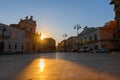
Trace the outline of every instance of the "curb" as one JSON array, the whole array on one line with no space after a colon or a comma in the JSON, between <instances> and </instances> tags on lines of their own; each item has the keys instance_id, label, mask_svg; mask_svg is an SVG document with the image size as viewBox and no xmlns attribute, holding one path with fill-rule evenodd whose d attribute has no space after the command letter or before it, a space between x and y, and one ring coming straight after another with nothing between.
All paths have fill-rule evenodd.
<instances>
[{"instance_id":1,"label":"curb","mask_svg":"<svg viewBox=\"0 0 120 80\"><path fill-rule=\"evenodd\" d=\"M112 54L120 54L120 52L109 52Z\"/></svg>"}]
</instances>

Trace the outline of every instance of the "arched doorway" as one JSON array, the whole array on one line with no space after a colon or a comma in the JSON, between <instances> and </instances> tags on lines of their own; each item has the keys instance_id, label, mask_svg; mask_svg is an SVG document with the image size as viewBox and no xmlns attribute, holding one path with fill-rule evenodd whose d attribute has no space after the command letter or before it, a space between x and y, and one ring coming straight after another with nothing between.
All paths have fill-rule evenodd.
<instances>
[{"instance_id":1,"label":"arched doorway","mask_svg":"<svg viewBox=\"0 0 120 80\"><path fill-rule=\"evenodd\" d=\"M4 41L0 42L0 53L4 52L4 42L2 42Z\"/></svg>"}]
</instances>

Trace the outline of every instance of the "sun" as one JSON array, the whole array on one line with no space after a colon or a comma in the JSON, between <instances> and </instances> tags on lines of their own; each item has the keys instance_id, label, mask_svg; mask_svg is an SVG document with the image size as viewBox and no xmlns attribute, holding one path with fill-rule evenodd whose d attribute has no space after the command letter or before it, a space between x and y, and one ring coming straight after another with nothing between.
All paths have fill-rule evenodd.
<instances>
[{"instance_id":1,"label":"sun","mask_svg":"<svg viewBox=\"0 0 120 80\"><path fill-rule=\"evenodd\" d=\"M42 34L40 38L41 40L45 40L43 39L46 38L46 36Z\"/></svg>"}]
</instances>

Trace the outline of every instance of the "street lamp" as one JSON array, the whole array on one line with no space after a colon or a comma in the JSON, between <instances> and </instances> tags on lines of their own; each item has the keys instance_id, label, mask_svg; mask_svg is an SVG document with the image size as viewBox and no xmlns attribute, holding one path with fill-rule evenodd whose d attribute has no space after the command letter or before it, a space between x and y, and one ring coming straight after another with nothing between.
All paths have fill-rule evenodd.
<instances>
[{"instance_id":1,"label":"street lamp","mask_svg":"<svg viewBox=\"0 0 120 80\"><path fill-rule=\"evenodd\" d=\"M69 36L65 33L64 35L63 33L63 37L65 38L65 41L67 36Z\"/></svg>"},{"instance_id":2,"label":"street lamp","mask_svg":"<svg viewBox=\"0 0 120 80\"><path fill-rule=\"evenodd\" d=\"M79 33L80 32L78 32L81 27L80 24L76 24L74 27L75 30L76 28L77 32L77 39L78 51L79 49L79 36L78 38Z\"/></svg>"}]
</instances>

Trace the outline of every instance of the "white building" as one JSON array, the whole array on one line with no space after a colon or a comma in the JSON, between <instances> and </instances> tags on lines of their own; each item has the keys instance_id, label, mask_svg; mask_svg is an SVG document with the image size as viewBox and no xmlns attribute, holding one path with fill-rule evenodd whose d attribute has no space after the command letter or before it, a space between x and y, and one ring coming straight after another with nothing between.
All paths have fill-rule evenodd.
<instances>
[{"instance_id":1,"label":"white building","mask_svg":"<svg viewBox=\"0 0 120 80\"><path fill-rule=\"evenodd\" d=\"M81 49L87 48L86 49L88 48L97 49L101 46L99 46L100 44L96 41L98 41L100 34L99 36L99 32L98 29L100 28L96 28L92 27L91 28L85 27L83 31L79 34L79 38L80 48Z\"/></svg>"},{"instance_id":2,"label":"white building","mask_svg":"<svg viewBox=\"0 0 120 80\"><path fill-rule=\"evenodd\" d=\"M85 27L84 30L79 34L78 38L79 36L80 49L88 49L86 48L93 49L95 51L97 49L102 48L106 48L112 51L114 51L118 48L117 45L117 40L115 40L115 35L116 37L115 32L115 23L114 25L115 22L114 21L110 21L108 25L108 23L106 24L102 27L96 27L98 28L90 27L91 28Z\"/></svg>"},{"instance_id":3,"label":"white building","mask_svg":"<svg viewBox=\"0 0 120 80\"><path fill-rule=\"evenodd\" d=\"M25 48L24 50L24 41L25 37L23 36L25 36L25 32L22 30L12 27L8 26L9 25L1 24L0 22L0 52L24 52Z\"/></svg>"}]
</instances>

